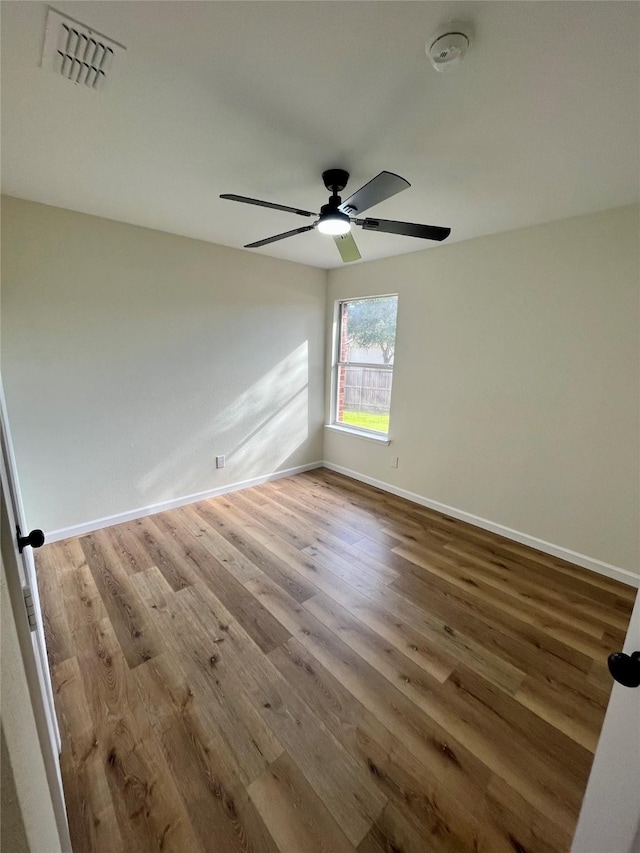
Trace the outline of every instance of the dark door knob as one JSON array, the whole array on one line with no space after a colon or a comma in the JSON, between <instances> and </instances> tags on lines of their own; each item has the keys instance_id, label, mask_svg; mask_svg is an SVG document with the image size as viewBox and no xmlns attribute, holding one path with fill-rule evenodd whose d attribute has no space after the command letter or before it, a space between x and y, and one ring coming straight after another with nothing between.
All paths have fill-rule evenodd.
<instances>
[{"instance_id":1,"label":"dark door knob","mask_svg":"<svg viewBox=\"0 0 640 853\"><path fill-rule=\"evenodd\" d=\"M23 552L24 547L29 546L33 548L39 548L44 544L45 538L43 531L39 529L34 529L26 536L22 536L19 525L16 529L17 533L17 541L19 552Z\"/></svg>"},{"instance_id":2,"label":"dark door knob","mask_svg":"<svg viewBox=\"0 0 640 853\"><path fill-rule=\"evenodd\" d=\"M634 688L640 686L640 650L628 655L621 652L611 654L608 659L608 664L609 670L613 678L619 683L627 687Z\"/></svg>"}]
</instances>

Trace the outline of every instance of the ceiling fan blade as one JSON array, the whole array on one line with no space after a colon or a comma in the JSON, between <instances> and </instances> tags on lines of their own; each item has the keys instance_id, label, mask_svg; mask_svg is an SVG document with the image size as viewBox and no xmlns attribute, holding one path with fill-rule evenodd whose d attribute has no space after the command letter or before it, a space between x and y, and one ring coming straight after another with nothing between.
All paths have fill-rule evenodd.
<instances>
[{"instance_id":1,"label":"ceiling fan blade","mask_svg":"<svg viewBox=\"0 0 640 853\"><path fill-rule=\"evenodd\" d=\"M273 203L233 194L221 194L219 198L270 208L309 217L319 215L308 211Z\"/></svg>"},{"instance_id":2,"label":"ceiling fan blade","mask_svg":"<svg viewBox=\"0 0 640 853\"><path fill-rule=\"evenodd\" d=\"M447 238L451 232L451 228L377 219L367 218L360 220L356 219L356 224L360 225L364 230L369 230L415 237L430 240L441 241Z\"/></svg>"},{"instance_id":3,"label":"ceiling fan blade","mask_svg":"<svg viewBox=\"0 0 640 853\"><path fill-rule=\"evenodd\" d=\"M309 225L273 236L244 246L244 248L257 248L283 239L315 229L315 225Z\"/></svg>"},{"instance_id":4,"label":"ceiling fan blade","mask_svg":"<svg viewBox=\"0 0 640 853\"><path fill-rule=\"evenodd\" d=\"M409 187L410 183L403 178L391 172L383 171L354 193L338 206L341 210L349 215L361 213L373 206Z\"/></svg>"},{"instance_id":5,"label":"ceiling fan blade","mask_svg":"<svg viewBox=\"0 0 640 853\"><path fill-rule=\"evenodd\" d=\"M349 263L361 259L361 255L351 232L349 232L343 235L334 236L334 240L344 263Z\"/></svg>"}]
</instances>

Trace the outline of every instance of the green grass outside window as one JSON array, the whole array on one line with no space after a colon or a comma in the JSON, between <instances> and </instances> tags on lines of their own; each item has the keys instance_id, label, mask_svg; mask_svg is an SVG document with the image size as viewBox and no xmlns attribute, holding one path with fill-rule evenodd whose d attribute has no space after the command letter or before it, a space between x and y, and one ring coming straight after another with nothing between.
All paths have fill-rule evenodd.
<instances>
[{"instance_id":1,"label":"green grass outside window","mask_svg":"<svg viewBox=\"0 0 640 853\"><path fill-rule=\"evenodd\" d=\"M359 428L376 431L387 434L389 426L389 414L377 414L355 411L344 411L342 417L342 423Z\"/></svg>"}]
</instances>

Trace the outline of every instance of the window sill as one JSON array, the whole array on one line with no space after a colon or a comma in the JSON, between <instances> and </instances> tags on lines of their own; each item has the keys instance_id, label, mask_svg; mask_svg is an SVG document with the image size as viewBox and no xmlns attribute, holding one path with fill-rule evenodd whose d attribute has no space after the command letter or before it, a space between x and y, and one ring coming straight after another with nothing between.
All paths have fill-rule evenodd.
<instances>
[{"instance_id":1,"label":"window sill","mask_svg":"<svg viewBox=\"0 0 640 853\"><path fill-rule=\"evenodd\" d=\"M377 435L376 434L336 424L326 424L325 429L363 439L387 446L390 444L390 440L388 436L383 434Z\"/></svg>"}]
</instances>

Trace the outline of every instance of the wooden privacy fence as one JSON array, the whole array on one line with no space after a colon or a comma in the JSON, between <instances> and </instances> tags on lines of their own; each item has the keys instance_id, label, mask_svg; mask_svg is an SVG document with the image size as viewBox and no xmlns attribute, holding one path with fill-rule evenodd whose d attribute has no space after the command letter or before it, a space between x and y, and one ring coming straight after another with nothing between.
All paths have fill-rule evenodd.
<instances>
[{"instance_id":1,"label":"wooden privacy fence","mask_svg":"<svg viewBox=\"0 0 640 853\"><path fill-rule=\"evenodd\" d=\"M344 411L358 411L370 413L388 413L390 409L392 378L392 370L368 367L357 367L347 366L345 370L344 397Z\"/></svg>"}]
</instances>

